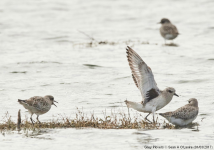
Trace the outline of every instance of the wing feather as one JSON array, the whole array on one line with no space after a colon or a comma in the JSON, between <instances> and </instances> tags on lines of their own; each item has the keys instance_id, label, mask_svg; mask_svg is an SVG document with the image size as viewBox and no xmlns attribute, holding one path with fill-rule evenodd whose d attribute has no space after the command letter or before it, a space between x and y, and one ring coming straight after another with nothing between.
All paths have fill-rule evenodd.
<instances>
[{"instance_id":1,"label":"wing feather","mask_svg":"<svg viewBox=\"0 0 214 150\"><path fill-rule=\"evenodd\" d=\"M160 93L160 90L159 90L155 81L154 78L151 68L147 66L147 65L135 51L129 47L127 47L127 56L130 68L131 68L132 74L133 79L136 85L140 91L143 98L143 104L145 104L152 99L157 97Z\"/></svg>"},{"instance_id":2,"label":"wing feather","mask_svg":"<svg viewBox=\"0 0 214 150\"><path fill-rule=\"evenodd\" d=\"M198 113L198 108L191 106L188 104L184 106L179 108L172 113L172 117L184 119L194 118Z\"/></svg>"},{"instance_id":3,"label":"wing feather","mask_svg":"<svg viewBox=\"0 0 214 150\"><path fill-rule=\"evenodd\" d=\"M179 34L177 29L176 26L175 26L172 24L167 24L163 26L163 30L165 34L174 34L172 35L177 34L178 35Z\"/></svg>"},{"instance_id":4,"label":"wing feather","mask_svg":"<svg viewBox=\"0 0 214 150\"><path fill-rule=\"evenodd\" d=\"M41 111L42 110L43 110L45 105L47 105L47 103L44 99L44 98L39 96L36 96L32 97L30 99L26 100L26 102L28 105L33 107Z\"/></svg>"}]
</instances>

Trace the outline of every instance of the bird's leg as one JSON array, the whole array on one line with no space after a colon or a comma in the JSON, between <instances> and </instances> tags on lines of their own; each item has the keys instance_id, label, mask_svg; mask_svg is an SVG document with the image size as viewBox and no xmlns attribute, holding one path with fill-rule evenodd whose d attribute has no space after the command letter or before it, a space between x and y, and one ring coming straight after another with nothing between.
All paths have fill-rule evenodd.
<instances>
[{"instance_id":1,"label":"bird's leg","mask_svg":"<svg viewBox=\"0 0 214 150\"><path fill-rule=\"evenodd\" d=\"M39 123L41 124L41 122L39 120L39 115L37 115L37 118L36 118Z\"/></svg>"},{"instance_id":2,"label":"bird's leg","mask_svg":"<svg viewBox=\"0 0 214 150\"><path fill-rule=\"evenodd\" d=\"M33 114L32 113L30 119L33 125L34 125L34 121L35 122L32 118Z\"/></svg>"},{"instance_id":3,"label":"bird's leg","mask_svg":"<svg viewBox=\"0 0 214 150\"><path fill-rule=\"evenodd\" d=\"M156 108L154 108L152 109L153 119L153 123L155 123L155 114Z\"/></svg>"},{"instance_id":4,"label":"bird's leg","mask_svg":"<svg viewBox=\"0 0 214 150\"><path fill-rule=\"evenodd\" d=\"M129 106L128 109L129 121L131 121L130 113L129 110Z\"/></svg>"},{"instance_id":5,"label":"bird's leg","mask_svg":"<svg viewBox=\"0 0 214 150\"><path fill-rule=\"evenodd\" d=\"M145 118L145 120L149 120L146 118L152 113L149 113Z\"/></svg>"},{"instance_id":6,"label":"bird's leg","mask_svg":"<svg viewBox=\"0 0 214 150\"><path fill-rule=\"evenodd\" d=\"M149 113L145 118L145 120L149 121L148 122L152 123L147 117L152 113Z\"/></svg>"},{"instance_id":7,"label":"bird's leg","mask_svg":"<svg viewBox=\"0 0 214 150\"><path fill-rule=\"evenodd\" d=\"M155 118L155 114L153 113L153 123L155 123L155 119L154 118Z\"/></svg>"}]
</instances>

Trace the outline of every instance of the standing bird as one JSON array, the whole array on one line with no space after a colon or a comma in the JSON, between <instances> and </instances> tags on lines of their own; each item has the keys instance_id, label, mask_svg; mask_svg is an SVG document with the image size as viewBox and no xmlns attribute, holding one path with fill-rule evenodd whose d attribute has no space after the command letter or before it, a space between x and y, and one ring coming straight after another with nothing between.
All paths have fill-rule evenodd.
<instances>
[{"instance_id":1,"label":"standing bird","mask_svg":"<svg viewBox=\"0 0 214 150\"><path fill-rule=\"evenodd\" d=\"M22 100L18 99L18 102L22 105L28 110L31 115L30 120L31 118L32 125L33 123L34 125L32 117L34 113L35 114L37 115L37 120L40 124L39 118L38 120L40 114L41 115L46 113L50 110L51 106L51 105L55 105L57 107L54 103L55 102L59 103L58 102L54 100L54 97L50 95L47 95L43 97L39 96L35 96L30 98L26 100Z\"/></svg>"},{"instance_id":2,"label":"standing bird","mask_svg":"<svg viewBox=\"0 0 214 150\"><path fill-rule=\"evenodd\" d=\"M142 101L143 102L139 103L128 101L126 100L125 102L127 106L127 107L132 108L138 111L142 112L149 113L145 118L146 119L152 112L153 114L153 123L154 121L154 113L165 106L172 100L173 96L174 95L179 96L175 93L175 89L171 87L168 87L162 91L160 91L154 79L154 77L151 68L147 66L147 65L135 51L128 46L126 50L127 50L127 56L130 68L131 68L132 74L133 79L137 87L140 91L142 96Z\"/></svg>"},{"instance_id":3,"label":"standing bird","mask_svg":"<svg viewBox=\"0 0 214 150\"><path fill-rule=\"evenodd\" d=\"M172 112L160 113L158 114L160 115L167 119L170 123L175 124L173 125L184 126L190 124L191 122L195 120L198 114L199 109L198 107L198 103L197 99L193 98L192 98L188 100L189 104L184 105L186 106L181 107L176 110Z\"/></svg>"},{"instance_id":4,"label":"standing bird","mask_svg":"<svg viewBox=\"0 0 214 150\"><path fill-rule=\"evenodd\" d=\"M160 31L161 36L165 39L165 43L166 45L166 40L171 40L175 39L178 35L179 34L177 29L176 26L171 23L169 19L165 18L164 18L158 23L162 24L162 25L159 30L160 30Z\"/></svg>"}]
</instances>

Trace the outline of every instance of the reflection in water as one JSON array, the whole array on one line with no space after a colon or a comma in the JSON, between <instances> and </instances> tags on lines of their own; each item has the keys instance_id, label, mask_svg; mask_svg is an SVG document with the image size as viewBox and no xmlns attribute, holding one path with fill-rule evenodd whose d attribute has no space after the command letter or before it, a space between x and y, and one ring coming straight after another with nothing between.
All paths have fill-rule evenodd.
<instances>
[{"instance_id":1,"label":"reflection in water","mask_svg":"<svg viewBox=\"0 0 214 150\"><path fill-rule=\"evenodd\" d=\"M42 64L51 63L62 64L60 62L50 61L33 61L29 62L17 62L17 64Z\"/></svg>"},{"instance_id":2,"label":"reflection in water","mask_svg":"<svg viewBox=\"0 0 214 150\"><path fill-rule=\"evenodd\" d=\"M185 83L189 83L189 82L193 83L197 83L207 81L210 79L196 79L194 80L180 80L177 82L182 84Z\"/></svg>"},{"instance_id":3,"label":"reflection in water","mask_svg":"<svg viewBox=\"0 0 214 150\"><path fill-rule=\"evenodd\" d=\"M168 46L177 47L180 45L173 43L169 43L171 44L164 44L164 46Z\"/></svg>"},{"instance_id":4,"label":"reflection in water","mask_svg":"<svg viewBox=\"0 0 214 150\"><path fill-rule=\"evenodd\" d=\"M89 67L90 69L94 69L98 67L102 67L101 66L90 64L82 64L85 66Z\"/></svg>"},{"instance_id":5,"label":"reflection in water","mask_svg":"<svg viewBox=\"0 0 214 150\"><path fill-rule=\"evenodd\" d=\"M199 124L196 122L194 122L185 126L180 127L182 126L175 126L175 129L183 129L187 128L188 129L193 129L190 131L200 131L199 128Z\"/></svg>"},{"instance_id":6,"label":"reflection in water","mask_svg":"<svg viewBox=\"0 0 214 150\"><path fill-rule=\"evenodd\" d=\"M168 143L182 145L188 140L188 143L213 144L214 121L212 117L214 113L213 93L214 85L214 69L213 36L214 12L212 0L202 1L198 0L192 1L179 1L150 1L147 6L142 0L131 1L127 0L116 0L102 1L92 0L86 3L76 0L31 1L23 0L0 0L1 11L0 34L1 39L0 50L0 96L1 107L0 114L4 114L7 110L11 115L12 120L17 120L17 110L22 107L17 104L17 98L51 94L55 94L60 106L52 109L41 121L49 121L57 114L65 114L75 118L76 107L83 108L88 112L99 113L106 109L107 113L111 113L112 109L124 108L128 112L123 101L129 99L138 102L142 101L140 93L134 84L130 74L130 70L128 66L125 49L127 45L134 48L154 70L154 75L160 87L164 87L166 84L176 88L176 91L183 97L175 98L164 108L164 112L174 110L185 104L185 100L194 97L199 100L199 114L195 121L201 125L170 130L166 129L151 130L147 132L136 130L104 130L86 129L82 130L70 129L41 130L32 132L28 131L17 134L17 132L0 134L0 149L7 149L12 145L19 149L25 150L50 149L48 143L54 145L52 149L60 149L64 145L66 150L70 148L77 149L121 149L126 150L135 149L144 143L161 144ZM161 45L165 42L159 34L159 26L155 23L167 14L182 34L175 40L176 44ZM92 42L89 38L82 34L78 30L85 32L90 36L101 42ZM43 144L35 146L35 141ZM135 115L135 110L129 112ZM181 9L179 15L175 15ZM200 10L196 6L200 6ZM136 147L129 146L136 145Z\"/></svg>"},{"instance_id":7,"label":"reflection in water","mask_svg":"<svg viewBox=\"0 0 214 150\"><path fill-rule=\"evenodd\" d=\"M27 130L23 132L23 135L26 137L39 139L52 140L54 139L49 137L47 136L51 136L46 134L51 134L49 133L53 134L53 130L47 129L34 129L36 130L32 131Z\"/></svg>"},{"instance_id":8,"label":"reflection in water","mask_svg":"<svg viewBox=\"0 0 214 150\"><path fill-rule=\"evenodd\" d=\"M24 74L28 72L26 71L13 71L9 73L24 73Z\"/></svg>"},{"instance_id":9,"label":"reflection in water","mask_svg":"<svg viewBox=\"0 0 214 150\"><path fill-rule=\"evenodd\" d=\"M134 132L136 133L133 133L138 135L137 140L139 143L146 144L151 144L159 140L157 139L159 138L152 138L152 136L148 134L140 132Z\"/></svg>"},{"instance_id":10,"label":"reflection in water","mask_svg":"<svg viewBox=\"0 0 214 150\"><path fill-rule=\"evenodd\" d=\"M126 78L130 78L130 76L123 76L125 77L116 78L113 80L118 80Z\"/></svg>"}]
</instances>

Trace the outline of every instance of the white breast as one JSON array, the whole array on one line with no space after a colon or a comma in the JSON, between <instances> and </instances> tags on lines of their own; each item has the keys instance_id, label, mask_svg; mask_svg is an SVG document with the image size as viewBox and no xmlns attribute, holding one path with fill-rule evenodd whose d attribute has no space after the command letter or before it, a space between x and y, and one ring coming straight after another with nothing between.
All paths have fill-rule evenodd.
<instances>
[{"instance_id":1,"label":"white breast","mask_svg":"<svg viewBox=\"0 0 214 150\"><path fill-rule=\"evenodd\" d=\"M164 38L168 40L171 40L175 38L177 36L170 34L166 34Z\"/></svg>"},{"instance_id":2,"label":"white breast","mask_svg":"<svg viewBox=\"0 0 214 150\"><path fill-rule=\"evenodd\" d=\"M175 125L184 126L189 124L196 119L197 116L193 117L195 118L186 119L186 120L178 118L170 117L168 121Z\"/></svg>"},{"instance_id":3,"label":"white breast","mask_svg":"<svg viewBox=\"0 0 214 150\"><path fill-rule=\"evenodd\" d=\"M168 101L161 95L157 97L156 98L151 100L151 101L146 104L145 109L150 112L151 112L154 107L156 108L156 111L162 108L167 105L170 101Z\"/></svg>"}]
</instances>

